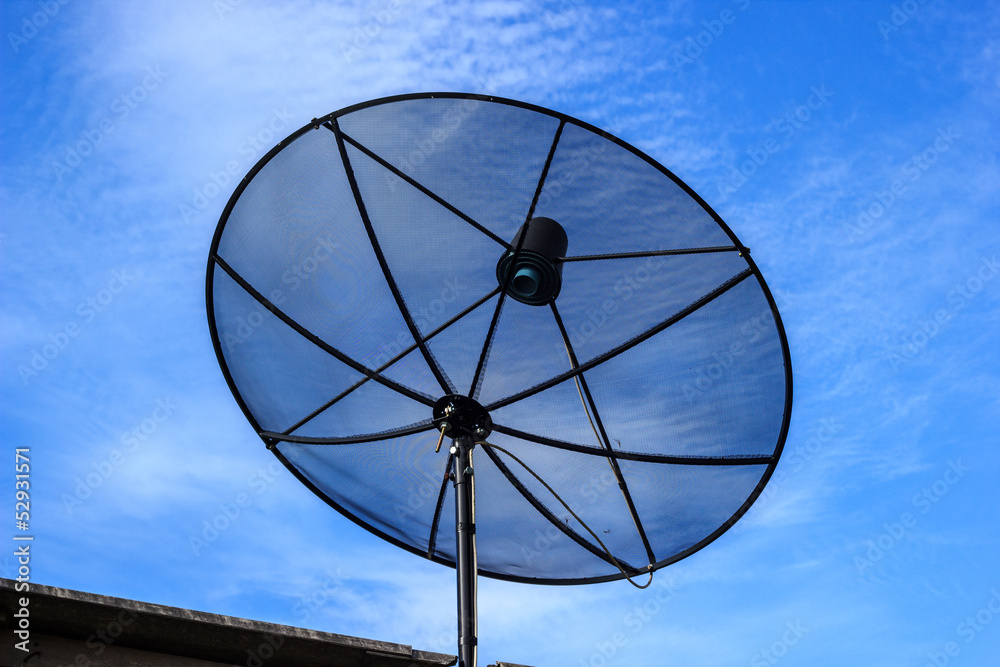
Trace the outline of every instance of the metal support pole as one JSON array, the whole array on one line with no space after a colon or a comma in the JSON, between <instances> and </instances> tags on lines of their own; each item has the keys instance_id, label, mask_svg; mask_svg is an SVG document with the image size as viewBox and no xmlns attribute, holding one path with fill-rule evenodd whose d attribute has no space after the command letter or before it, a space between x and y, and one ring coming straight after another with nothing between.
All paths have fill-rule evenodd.
<instances>
[{"instance_id":1,"label":"metal support pole","mask_svg":"<svg viewBox=\"0 0 1000 667\"><path fill-rule=\"evenodd\" d=\"M453 440L456 459L454 484L456 503L456 552L458 631L458 667L476 667L477 645L477 569L475 528L474 477L472 459L473 439L467 434Z\"/></svg>"}]
</instances>

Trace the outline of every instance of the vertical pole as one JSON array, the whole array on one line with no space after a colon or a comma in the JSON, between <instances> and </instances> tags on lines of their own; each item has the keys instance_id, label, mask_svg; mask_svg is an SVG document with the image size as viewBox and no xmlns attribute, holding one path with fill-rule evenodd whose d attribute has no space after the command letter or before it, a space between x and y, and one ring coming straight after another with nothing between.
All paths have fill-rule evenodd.
<instances>
[{"instance_id":1,"label":"vertical pole","mask_svg":"<svg viewBox=\"0 0 1000 667\"><path fill-rule=\"evenodd\" d=\"M454 483L456 503L456 556L458 624L458 667L476 667L477 641L477 610L476 606L477 572L474 497L474 477L472 462L473 439L466 434L454 439L456 462Z\"/></svg>"}]
</instances>

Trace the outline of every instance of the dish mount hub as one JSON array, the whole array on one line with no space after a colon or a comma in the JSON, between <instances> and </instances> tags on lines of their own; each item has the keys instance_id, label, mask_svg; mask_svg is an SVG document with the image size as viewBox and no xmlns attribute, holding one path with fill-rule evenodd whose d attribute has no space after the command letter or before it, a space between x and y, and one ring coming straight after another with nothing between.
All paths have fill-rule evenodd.
<instances>
[{"instance_id":1,"label":"dish mount hub","mask_svg":"<svg viewBox=\"0 0 1000 667\"><path fill-rule=\"evenodd\" d=\"M466 396L454 394L444 396L438 400L433 409L433 424L438 431L443 430L444 434L456 439L462 436L470 436L475 440L480 441L489 436L492 431L493 424L489 414L486 409L476 401Z\"/></svg>"},{"instance_id":2,"label":"dish mount hub","mask_svg":"<svg viewBox=\"0 0 1000 667\"><path fill-rule=\"evenodd\" d=\"M519 302L529 305L544 305L557 297L560 291L562 264L556 260L565 256L568 244L568 237L562 226L554 220L544 217L534 217L519 229L512 242L513 249L504 253L497 265L496 274L501 288L510 278L506 293Z\"/></svg>"}]
</instances>

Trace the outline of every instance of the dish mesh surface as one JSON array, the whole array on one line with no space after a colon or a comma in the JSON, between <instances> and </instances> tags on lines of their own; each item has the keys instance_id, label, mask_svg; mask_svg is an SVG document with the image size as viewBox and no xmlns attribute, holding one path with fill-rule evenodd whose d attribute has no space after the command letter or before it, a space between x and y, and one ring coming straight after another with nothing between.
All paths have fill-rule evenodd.
<instances>
[{"instance_id":1,"label":"dish mesh surface","mask_svg":"<svg viewBox=\"0 0 1000 667\"><path fill-rule=\"evenodd\" d=\"M791 413L791 374L787 345L776 307L748 252L713 211L675 176L636 149L571 117L508 100L464 95L417 95L371 102L318 119L279 144L250 173L230 200L213 241L208 270L209 322L220 363L237 401L271 450L317 494L356 522L399 546L446 564L455 565L454 492L446 476L454 463L446 445L436 454L433 405L445 394L467 394L489 411L495 428L486 441L504 448L535 470L604 541L618 565L546 489L510 456L485 444L475 447L477 550L481 575L551 584L602 581L667 565L708 544L736 521L757 497L777 463ZM544 305L527 305L509 297L497 277L497 263L524 222L539 215L558 221L569 236L559 297Z\"/></svg>"}]
</instances>

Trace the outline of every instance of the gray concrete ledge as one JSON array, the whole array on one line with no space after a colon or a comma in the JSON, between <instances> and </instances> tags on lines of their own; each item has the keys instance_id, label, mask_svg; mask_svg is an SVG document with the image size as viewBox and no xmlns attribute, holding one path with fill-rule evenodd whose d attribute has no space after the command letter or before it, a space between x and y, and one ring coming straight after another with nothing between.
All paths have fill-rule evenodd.
<instances>
[{"instance_id":1,"label":"gray concrete ledge","mask_svg":"<svg viewBox=\"0 0 1000 667\"><path fill-rule=\"evenodd\" d=\"M28 592L16 592L15 581L0 578L0 622L7 631L2 654L7 654L16 638L11 638L19 619L14 617L22 597L28 597L32 658L24 662L28 654L13 650L14 663L36 666L89 663L91 667L107 665L246 665L250 667L401 667L450 666L457 662L457 656L414 650L409 646L136 601L40 585L32 583Z\"/></svg>"}]
</instances>

